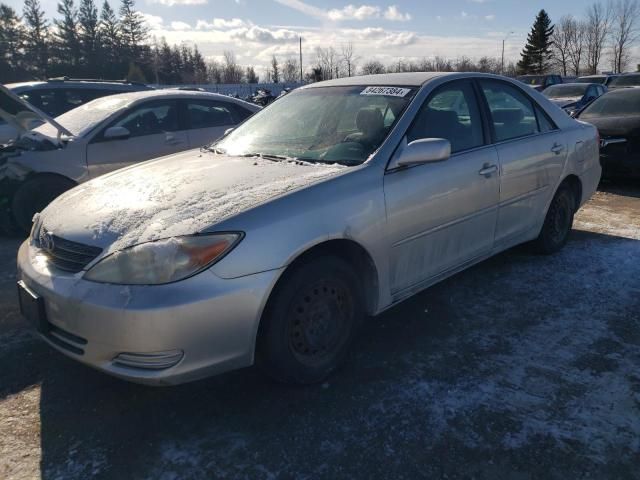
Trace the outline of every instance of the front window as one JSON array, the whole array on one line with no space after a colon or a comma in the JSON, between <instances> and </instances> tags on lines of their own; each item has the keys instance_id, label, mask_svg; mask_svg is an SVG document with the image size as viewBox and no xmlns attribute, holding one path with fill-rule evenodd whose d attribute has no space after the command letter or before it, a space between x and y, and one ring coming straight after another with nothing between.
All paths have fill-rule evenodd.
<instances>
[{"instance_id":1,"label":"front window","mask_svg":"<svg viewBox=\"0 0 640 480\"><path fill-rule=\"evenodd\" d=\"M363 86L309 88L293 91L254 116L213 146L215 151L235 156L249 156L258 155L354 165L363 163L383 142L414 95L416 89L395 87L371 87Z\"/></svg>"},{"instance_id":2,"label":"front window","mask_svg":"<svg viewBox=\"0 0 640 480\"><path fill-rule=\"evenodd\" d=\"M587 83L583 85L556 85L548 87L544 92L544 95L550 98L582 97L589 86Z\"/></svg>"}]
</instances>

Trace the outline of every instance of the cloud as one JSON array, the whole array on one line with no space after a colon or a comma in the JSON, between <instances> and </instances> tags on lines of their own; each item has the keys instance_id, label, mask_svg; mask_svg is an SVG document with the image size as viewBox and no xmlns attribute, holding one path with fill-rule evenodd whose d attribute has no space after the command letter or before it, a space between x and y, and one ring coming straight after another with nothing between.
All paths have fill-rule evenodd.
<instances>
[{"instance_id":1,"label":"cloud","mask_svg":"<svg viewBox=\"0 0 640 480\"><path fill-rule=\"evenodd\" d=\"M307 4L300 0L273 0L279 3L313 17L334 22L355 20L360 21L375 18L383 18L390 21L407 21L412 18L410 14L401 12L396 5L389 6L383 11L382 7L367 4L357 5L349 4L342 8L335 8L327 10ZM172 0L163 0L167 2Z\"/></svg>"},{"instance_id":2,"label":"cloud","mask_svg":"<svg viewBox=\"0 0 640 480\"><path fill-rule=\"evenodd\" d=\"M152 30L158 29L163 27L163 21L162 17L150 14L145 13L141 13L143 20L148 28Z\"/></svg>"},{"instance_id":3,"label":"cloud","mask_svg":"<svg viewBox=\"0 0 640 480\"><path fill-rule=\"evenodd\" d=\"M390 5L384 13L384 18L391 21L409 21L413 17L408 13L401 13L396 5Z\"/></svg>"},{"instance_id":4,"label":"cloud","mask_svg":"<svg viewBox=\"0 0 640 480\"><path fill-rule=\"evenodd\" d=\"M232 38L247 41L254 43L267 44L297 42L299 37L298 33L294 31L282 29L272 30L254 25L249 28L243 28L231 31L230 33Z\"/></svg>"},{"instance_id":5,"label":"cloud","mask_svg":"<svg viewBox=\"0 0 640 480\"><path fill-rule=\"evenodd\" d=\"M216 28L237 28L245 26L247 24L242 19L236 18L229 19L229 20L221 18L213 18L213 26Z\"/></svg>"},{"instance_id":6,"label":"cloud","mask_svg":"<svg viewBox=\"0 0 640 480\"><path fill-rule=\"evenodd\" d=\"M485 20L491 21L495 19L495 14L488 14L490 15L485 15Z\"/></svg>"},{"instance_id":7,"label":"cloud","mask_svg":"<svg viewBox=\"0 0 640 480\"><path fill-rule=\"evenodd\" d=\"M183 31L190 30L191 26L187 23L179 21L174 21L170 23L172 30L178 30Z\"/></svg>"},{"instance_id":8,"label":"cloud","mask_svg":"<svg viewBox=\"0 0 640 480\"><path fill-rule=\"evenodd\" d=\"M151 4L158 4L171 7L177 5L203 5L208 3L208 0L146 0L146 3Z\"/></svg>"},{"instance_id":9,"label":"cloud","mask_svg":"<svg viewBox=\"0 0 640 480\"><path fill-rule=\"evenodd\" d=\"M348 5L340 9L333 9L328 11L327 15L329 19L334 21L353 20L363 20L371 18L376 18L380 16L380 7L367 5L356 6L352 5Z\"/></svg>"}]
</instances>

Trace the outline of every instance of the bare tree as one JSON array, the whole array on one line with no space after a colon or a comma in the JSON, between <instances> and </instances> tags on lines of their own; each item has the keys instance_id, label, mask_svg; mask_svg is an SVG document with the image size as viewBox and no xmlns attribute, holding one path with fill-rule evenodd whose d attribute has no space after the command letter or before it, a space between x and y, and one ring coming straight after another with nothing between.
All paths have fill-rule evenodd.
<instances>
[{"instance_id":1,"label":"bare tree","mask_svg":"<svg viewBox=\"0 0 640 480\"><path fill-rule=\"evenodd\" d=\"M576 76L580 75L580 70L584 56L585 48L586 26L586 22L577 21L573 21L573 27L570 33L569 54L569 59L573 73Z\"/></svg>"},{"instance_id":2,"label":"bare tree","mask_svg":"<svg viewBox=\"0 0 640 480\"><path fill-rule=\"evenodd\" d=\"M612 44L612 65L615 73L619 73L623 72L629 62L630 50L632 46L638 38L638 17L640 10L637 0L617 0L613 5L611 34Z\"/></svg>"},{"instance_id":3,"label":"bare tree","mask_svg":"<svg viewBox=\"0 0 640 480\"><path fill-rule=\"evenodd\" d=\"M342 59L346 67L347 71L347 76L351 77L355 70L355 62L360 58L356 56L354 50L353 43L349 42L348 44L342 46Z\"/></svg>"},{"instance_id":4,"label":"bare tree","mask_svg":"<svg viewBox=\"0 0 640 480\"><path fill-rule=\"evenodd\" d=\"M602 55L610 29L611 17L611 4L610 2L605 5L601 3L594 3L587 9L586 20L586 29L585 38L587 71L591 74L597 74Z\"/></svg>"},{"instance_id":5,"label":"bare tree","mask_svg":"<svg viewBox=\"0 0 640 480\"><path fill-rule=\"evenodd\" d=\"M223 52L224 58L224 64L222 68L222 83L240 83L242 79L242 70L237 62L235 52L227 50Z\"/></svg>"},{"instance_id":6,"label":"bare tree","mask_svg":"<svg viewBox=\"0 0 640 480\"><path fill-rule=\"evenodd\" d=\"M316 57L317 67L321 69L322 75L322 79L325 80L339 77L339 63L338 55L333 47L324 48L318 47L316 49Z\"/></svg>"},{"instance_id":7,"label":"bare tree","mask_svg":"<svg viewBox=\"0 0 640 480\"><path fill-rule=\"evenodd\" d=\"M363 75L378 74L385 73L385 67L380 61L376 60L371 60L364 63L361 68L361 72Z\"/></svg>"},{"instance_id":8,"label":"bare tree","mask_svg":"<svg viewBox=\"0 0 640 480\"><path fill-rule=\"evenodd\" d=\"M572 15L566 15L561 17L555 28L551 38L552 42L552 50L556 64L560 67L562 75L567 76L569 64L571 44L576 22Z\"/></svg>"},{"instance_id":9,"label":"bare tree","mask_svg":"<svg viewBox=\"0 0 640 480\"><path fill-rule=\"evenodd\" d=\"M282 77L283 81L287 83L296 82L299 80L299 66L298 61L294 58L288 58L283 65L282 70Z\"/></svg>"}]
</instances>

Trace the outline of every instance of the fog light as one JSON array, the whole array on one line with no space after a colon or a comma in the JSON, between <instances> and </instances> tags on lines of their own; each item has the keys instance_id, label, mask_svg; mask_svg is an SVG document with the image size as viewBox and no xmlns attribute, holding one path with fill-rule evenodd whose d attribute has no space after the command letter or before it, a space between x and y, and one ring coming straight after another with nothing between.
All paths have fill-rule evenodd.
<instances>
[{"instance_id":1,"label":"fog light","mask_svg":"<svg viewBox=\"0 0 640 480\"><path fill-rule=\"evenodd\" d=\"M145 353L122 353L116 356L113 360L114 364L125 367L152 370L159 370L169 368L180 362L184 355L183 350L172 350L172 351Z\"/></svg>"}]
</instances>

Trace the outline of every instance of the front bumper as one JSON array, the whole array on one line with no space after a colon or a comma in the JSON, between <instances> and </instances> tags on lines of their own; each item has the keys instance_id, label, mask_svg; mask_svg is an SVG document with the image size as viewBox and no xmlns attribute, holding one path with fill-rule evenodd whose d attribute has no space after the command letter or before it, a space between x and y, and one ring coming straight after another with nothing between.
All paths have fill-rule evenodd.
<instances>
[{"instance_id":1,"label":"front bumper","mask_svg":"<svg viewBox=\"0 0 640 480\"><path fill-rule=\"evenodd\" d=\"M269 293L280 273L280 269L233 279L221 279L208 270L182 281L164 285L150 286L126 286L94 283L81 279L83 272L76 274L50 271L43 257L25 241L18 252L18 275L27 287L44 299L47 319L56 335L40 334L42 338L59 351L81 362L123 379L153 385L170 385L189 381L252 364L259 321ZM169 352L183 352L182 357L176 365L164 369L130 367L114 360L119 354L165 354Z\"/></svg>"}]
</instances>

